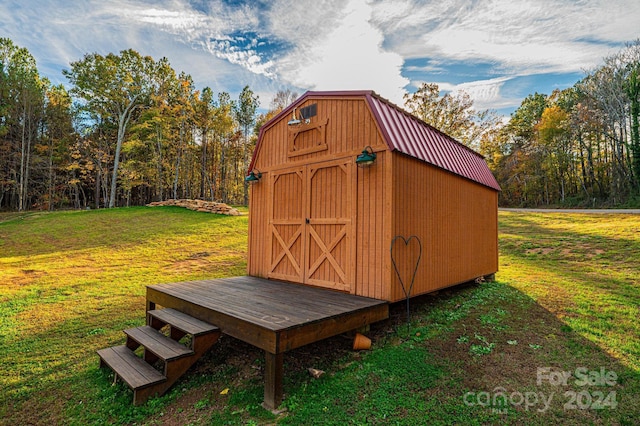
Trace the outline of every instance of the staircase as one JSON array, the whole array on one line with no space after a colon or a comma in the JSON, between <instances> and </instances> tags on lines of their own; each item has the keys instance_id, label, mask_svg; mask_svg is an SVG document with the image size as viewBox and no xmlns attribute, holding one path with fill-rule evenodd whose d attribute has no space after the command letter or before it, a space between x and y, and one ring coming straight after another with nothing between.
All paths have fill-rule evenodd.
<instances>
[{"instance_id":1,"label":"staircase","mask_svg":"<svg viewBox=\"0 0 640 426\"><path fill-rule=\"evenodd\" d=\"M108 366L123 381L133 390L133 405L143 404L151 396L164 394L195 362L215 344L220 335L220 330L214 326L173 309L148 310L148 325L123 331L127 336L126 345L107 348L97 351L100 358L100 367ZM141 348L142 357L135 354Z\"/></svg>"}]
</instances>

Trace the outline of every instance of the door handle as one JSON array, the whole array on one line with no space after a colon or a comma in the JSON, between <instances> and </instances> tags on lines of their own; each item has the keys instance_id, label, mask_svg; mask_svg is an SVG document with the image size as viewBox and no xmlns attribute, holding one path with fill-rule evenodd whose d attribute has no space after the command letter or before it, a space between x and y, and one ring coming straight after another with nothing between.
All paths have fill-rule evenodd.
<instances>
[{"instance_id":1,"label":"door handle","mask_svg":"<svg viewBox=\"0 0 640 426\"><path fill-rule=\"evenodd\" d=\"M306 224L310 224L310 219L308 218L305 219L306 223Z\"/></svg>"}]
</instances>

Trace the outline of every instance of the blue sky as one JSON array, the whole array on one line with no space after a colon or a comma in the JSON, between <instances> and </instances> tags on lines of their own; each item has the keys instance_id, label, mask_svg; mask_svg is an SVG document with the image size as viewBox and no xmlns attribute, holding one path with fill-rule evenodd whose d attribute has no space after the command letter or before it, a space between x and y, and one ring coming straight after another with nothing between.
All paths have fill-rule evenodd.
<instances>
[{"instance_id":1,"label":"blue sky","mask_svg":"<svg viewBox=\"0 0 640 426\"><path fill-rule=\"evenodd\" d=\"M247 83L260 97L262 107L267 108L276 90L290 88L299 94L307 90L333 90L370 89L402 106L404 94L413 92L423 82L437 83L445 91L464 90L473 97L477 109L493 109L505 115L513 111L527 95L536 92L549 94L554 88L567 88L584 76L584 72L600 65L604 57L618 51L624 44L640 37L640 0L369 0L276 0L272 1L138 0L4 0L0 5L0 37L7 37L34 54L41 74L55 83L66 83L61 71L90 51L105 54L131 48L155 58L167 57L175 70L191 74L199 89L209 85L215 92L228 91L234 98Z\"/></svg>"}]
</instances>

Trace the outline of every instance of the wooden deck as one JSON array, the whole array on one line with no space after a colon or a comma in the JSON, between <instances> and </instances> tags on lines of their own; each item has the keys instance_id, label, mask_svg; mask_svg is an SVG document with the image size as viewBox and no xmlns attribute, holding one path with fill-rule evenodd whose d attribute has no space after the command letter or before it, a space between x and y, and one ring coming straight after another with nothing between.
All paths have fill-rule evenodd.
<instances>
[{"instance_id":1,"label":"wooden deck","mask_svg":"<svg viewBox=\"0 0 640 426\"><path fill-rule=\"evenodd\" d=\"M290 350L388 318L388 302L295 284L245 276L231 278L153 285L147 287L147 311L155 309L156 305L177 310L218 327L223 333L265 350L265 408L276 409L282 399L283 353Z\"/></svg>"}]
</instances>

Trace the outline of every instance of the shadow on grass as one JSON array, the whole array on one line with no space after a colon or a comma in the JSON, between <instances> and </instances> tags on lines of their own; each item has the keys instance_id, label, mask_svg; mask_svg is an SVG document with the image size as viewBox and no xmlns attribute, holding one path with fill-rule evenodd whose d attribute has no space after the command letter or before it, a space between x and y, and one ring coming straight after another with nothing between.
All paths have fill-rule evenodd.
<instances>
[{"instance_id":1,"label":"shadow on grass","mask_svg":"<svg viewBox=\"0 0 640 426\"><path fill-rule=\"evenodd\" d=\"M288 372L297 382L291 382L285 404L291 411L281 419L282 424L455 424L517 423L522 424L633 424L640 414L636 402L640 394L640 375L573 330L522 292L503 284L487 284L479 286L464 286L442 292L437 296L425 296L412 300L412 322L410 336L403 324L404 304L392 306L392 319L376 326L374 332L376 344L371 352L340 357L326 353L331 365L326 376L318 380L309 379L299 367L297 374ZM603 371L609 375L609 383L596 383ZM565 374L566 383L551 382L560 374ZM584 375L592 384L580 385Z\"/></svg>"},{"instance_id":2,"label":"shadow on grass","mask_svg":"<svg viewBox=\"0 0 640 426\"><path fill-rule=\"evenodd\" d=\"M636 369L640 369L640 342L630 337L640 335L637 320L640 314L640 289L638 280L636 259L640 252L640 240L635 223L639 222L637 217L626 216L616 219L609 216L603 219L589 216L583 217L556 215L552 218L540 218L524 215L502 215L501 220L501 236L500 245L502 265L517 287L525 291L561 319L611 353L617 353Z\"/></svg>"},{"instance_id":3,"label":"shadow on grass","mask_svg":"<svg viewBox=\"0 0 640 426\"><path fill-rule=\"evenodd\" d=\"M57 366L66 375L56 384L40 387L34 380L27 400L10 407L1 424L18 424L27 416L35 424L67 423L72 424L272 424L310 425L379 424L552 424L634 424L640 413L637 401L640 396L640 375L579 334L524 293L503 283L487 283L480 285L464 285L413 299L411 303L412 321L409 329L405 321L405 304L392 304L390 319L374 325L368 334L375 341L371 351L353 352L351 336L338 336L288 352L285 357L285 413L276 417L261 408L263 392L262 377L264 364L262 351L226 336L164 396L137 407L131 405L132 393L122 385L112 386L112 377L107 370L99 370L97 357L92 349ZM306 370L311 367L327 372L319 379L312 378ZM583 376L592 381L584 385L578 383ZM603 372L609 383L597 382ZM564 372L567 382L556 383Z\"/></svg>"}]
</instances>

